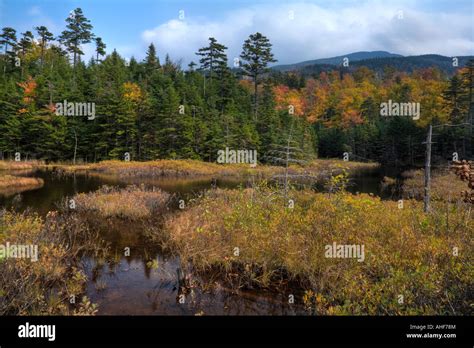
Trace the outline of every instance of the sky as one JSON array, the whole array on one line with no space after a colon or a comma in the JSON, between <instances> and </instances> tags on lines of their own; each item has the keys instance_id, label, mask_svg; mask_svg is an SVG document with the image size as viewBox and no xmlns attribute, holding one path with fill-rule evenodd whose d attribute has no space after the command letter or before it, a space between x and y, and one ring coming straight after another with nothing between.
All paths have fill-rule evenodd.
<instances>
[{"instance_id":1,"label":"sky","mask_svg":"<svg viewBox=\"0 0 474 348\"><path fill-rule=\"evenodd\" d=\"M43 24L56 36L65 28L65 19L71 10L79 6L93 26L93 32L107 44L107 54L115 49L125 58L143 59L148 45L153 42L162 61L167 52L172 59L187 64L192 60L198 62L196 51L207 44L209 37L214 37L229 48L227 52L230 64L240 54L243 41L251 34L259 31L270 39L277 64L286 64L347 54L352 52L382 50L405 55L413 55L434 53L449 56L474 55L474 0L318 0L310 1L272 0L66 0L0 0L0 27L12 26L20 33ZM87 60L94 53L94 44L86 44L83 48Z\"/></svg>"}]
</instances>

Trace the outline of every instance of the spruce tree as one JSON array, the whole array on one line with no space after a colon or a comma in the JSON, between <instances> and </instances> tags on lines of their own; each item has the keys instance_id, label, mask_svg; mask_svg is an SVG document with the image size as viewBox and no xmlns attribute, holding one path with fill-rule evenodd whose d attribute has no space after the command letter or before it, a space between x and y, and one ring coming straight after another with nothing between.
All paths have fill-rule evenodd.
<instances>
[{"instance_id":1,"label":"spruce tree","mask_svg":"<svg viewBox=\"0 0 474 348\"><path fill-rule=\"evenodd\" d=\"M147 73L151 73L160 68L160 64L159 59L157 55L156 49L153 43L151 43L148 48L147 53L146 51L145 65Z\"/></svg>"},{"instance_id":2,"label":"spruce tree","mask_svg":"<svg viewBox=\"0 0 474 348\"><path fill-rule=\"evenodd\" d=\"M464 122L466 118L468 108L466 104L467 96L461 79L458 75L454 75L450 80L448 88L444 91L443 96L446 104L451 109L450 115L450 119L453 123L457 123Z\"/></svg>"}]
</instances>

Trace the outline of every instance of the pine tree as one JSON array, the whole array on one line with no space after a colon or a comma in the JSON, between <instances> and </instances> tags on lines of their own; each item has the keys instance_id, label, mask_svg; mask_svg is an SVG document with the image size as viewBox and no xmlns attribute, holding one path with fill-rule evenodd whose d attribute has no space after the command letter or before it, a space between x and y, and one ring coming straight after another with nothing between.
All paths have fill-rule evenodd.
<instances>
[{"instance_id":1,"label":"pine tree","mask_svg":"<svg viewBox=\"0 0 474 348\"><path fill-rule=\"evenodd\" d=\"M200 69L207 72L209 77L210 85L212 85L212 79L214 74L221 74L223 70L227 67L227 55L225 54L226 46L219 44L215 38L211 37L209 39L209 45L206 47L200 48L196 54L197 55L202 57L199 61L200 65Z\"/></svg>"},{"instance_id":2,"label":"pine tree","mask_svg":"<svg viewBox=\"0 0 474 348\"><path fill-rule=\"evenodd\" d=\"M189 71L192 72L195 70L195 66L198 65L193 61L191 61L188 65Z\"/></svg>"},{"instance_id":3,"label":"pine tree","mask_svg":"<svg viewBox=\"0 0 474 348\"><path fill-rule=\"evenodd\" d=\"M43 67L44 57L44 53L48 42L49 42L55 39L52 33L48 31L47 27L43 26L38 26L34 28L37 32L40 38L40 42L39 42L41 50L41 67Z\"/></svg>"},{"instance_id":4,"label":"pine tree","mask_svg":"<svg viewBox=\"0 0 474 348\"><path fill-rule=\"evenodd\" d=\"M23 57L25 56L29 48L31 48L33 41L34 37L31 31L27 31L23 33L22 32L22 37L19 42L18 45L19 48Z\"/></svg>"},{"instance_id":5,"label":"pine tree","mask_svg":"<svg viewBox=\"0 0 474 348\"><path fill-rule=\"evenodd\" d=\"M274 57L271 51L272 46L269 40L259 32L251 34L248 39L244 42L241 55L243 62L241 66L243 73L253 79L254 87L254 117L256 121L258 117L258 78L264 73L268 71L268 64L277 61Z\"/></svg>"},{"instance_id":6,"label":"pine tree","mask_svg":"<svg viewBox=\"0 0 474 348\"><path fill-rule=\"evenodd\" d=\"M99 62L99 56L103 56L106 54L105 47L106 49L106 45L102 40L102 38L98 37L95 38L96 48L96 61Z\"/></svg>"},{"instance_id":7,"label":"pine tree","mask_svg":"<svg viewBox=\"0 0 474 348\"><path fill-rule=\"evenodd\" d=\"M64 45L69 52L73 54L73 65L75 68L79 59L80 61L80 56L84 54L81 49L81 45L91 42L94 36L91 31L93 27L88 19L84 16L81 8L76 8L70 15L66 20L67 23L66 30L63 31L59 38L60 42Z\"/></svg>"},{"instance_id":8,"label":"pine tree","mask_svg":"<svg viewBox=\"0 0 474 348\"><path fill-rule=\"evenodd\" d=\"M17 43L16 30L10 27L5 27L2 29L2 33L0 36L0 44L3 45L4 49L4 53L7 54L15 50ZM9 46L11 49L11 51L8 50Z\"/></svg>"},{"instance_id":9,"label":"pine tree","mask_svg":"<svg viewBox=\"0 0 474 348\"><path fill-rule=\"evenodd\" d=\"M4 64L3 73L5 76L8 59L10 63L13 64L16 48L17 50L17 43L16 30L10 27L4 27L0 36L0 45L3 45L4 51Z\"/></svg>"}]
</instances>

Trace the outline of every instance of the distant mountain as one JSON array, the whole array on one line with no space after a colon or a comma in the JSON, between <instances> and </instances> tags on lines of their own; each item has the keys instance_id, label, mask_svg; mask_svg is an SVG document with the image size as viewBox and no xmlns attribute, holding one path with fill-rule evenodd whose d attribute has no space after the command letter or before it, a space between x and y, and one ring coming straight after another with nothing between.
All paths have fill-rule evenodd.
<instances>
[{"instance_id":1,"label":"distant mountain","mask_svg":"<svg viewBox=\"0 0 474 348\"><path fill-rule=\"evenodd\" d=\"M276 65L271 68L278 71L286 71L299 70L307 66L318 65L342 65L344 57L349 59L349 63L364 60L376 58L399 57L404 57L398 54L395 54L384 51L362 51L340 56L332 57L306 61L294 64L282 65Z\"/></svg>"},{"instance_id":2,"label":"distant mountain","mask_svg":"<svg viewBox=\"0 0 474 348\"><path fill-rule=\"evenodd\" d=\"M465 66L468 60L474 58L474 56L458 56L458 66L453 66L453 58L440 55L432 54L413 56L403 56L382 51L377 51L373 52L359 52L348 54L348 55L309 61L288 65L273 66L273 70L282 72L287 71L296 71L306 76L317 75L324 71L328 71L335 70L340 68L345 57L349 58L349 71L361 66L365 66L377 72L383 72L388 66L398 71L412 72L413 70L432 67L436 67L448 75L452 75L460 67Z\"/></svg>"},{"instance_id":3,"label":"distant mountain","mask_svg":"<svg viewBox=\"0 0 474 348\"><path fill-rule=\"evenodd\" d=\"M460 56L456 57L458 60L458 66L453 66L453 58L434 54L429 54L425 55L413 56L390 58L370 59L354 62L353 67L364 66L376 71L383 71L386 67L390 66L400 71L412 72L412 70L432 67L436 67L449 75L453 74L458 68L465 66L469 59L473 59L474 56Z\"/></svg>"}]
</instances>

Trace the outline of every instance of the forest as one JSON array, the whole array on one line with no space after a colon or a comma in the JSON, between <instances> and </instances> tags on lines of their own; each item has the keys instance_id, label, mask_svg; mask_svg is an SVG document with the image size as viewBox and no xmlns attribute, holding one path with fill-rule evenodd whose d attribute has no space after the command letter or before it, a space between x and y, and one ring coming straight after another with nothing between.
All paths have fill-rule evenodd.
<instances>
[{"instance_id":1,"label":"forest","mask_svg":"<svg viewBox=\"0 0 474 348\"><path fill-rule=\"evenodd\" d=\"M143 59L127 58L104 41L80 7L66 15L62 32L53 34L45 25L21 33L12 27L4 27L0 34L0 233L0 315L380 315L467 315L472 314L474 226L471 214L474 201L473 125L474 113L474 59L452 60L453 70L433 65L410 69L402 65L412 58L400 57L316 65L298 69L278 70L276 48L264 32L256 31L243 40L239 57L228 56L230 44L205 35L204 45L194 48L195 58L184 68L181 59L157 50L158 43L146 43ZM38 257L19 257L10 247L38 251ZM96 47L93 56L87 55L85 47Z\"/></svg>"},{"instance_id":2,"label":"forest","mask_svg":"<svg viewBox=\"0 0 474 348\"><path fill-rule=\"evenodd\" d=\"M3 47L0 63L0 148L2 159L13 159L15 153L20 153L23 159L39 159L49 161L97 162L108 159L122 159L127 152L133 160L170 159L195 159L213 162L217 160L217 151L226 147L257 150L262 163L271 161L270 153L290 137L301 150L312 156L341 158L344 152L350 153L353 159L370 160L393 165L415 165L423 161L427 124L472 123L472 94L474 61L470 61L450 76L435 67L416 70L411 73L401 72L388 65L381 74L361 65L349 71L343 67L308 78L298 72L278 72L271 70L270 64L277 61L272 52L272 43L261 33L252 34L243 44L241 57L230 68L225 45L211 37L206 47L196 48L196 61L184 68L164 52L157 52L154 45L150 43L144 61L126 60L115 50L106 56L106 44L93 30L93 26L79 7L66 18L64 31L56 38L44 25L19 34L11 27L4 27L0 36ZM435 158L449 159L455 150L463 159L472 155L472 134L467 126L440 130L433 149ZM381 117L380 104L389 100L420 103L421 115L419 120L402 117ZM94 104L96 117L71 117L58 115L55 105L64 101ZM92 42L96 45L95 56L85 63L82 59L81 45Z\"/></svg>"}]
</instances>

